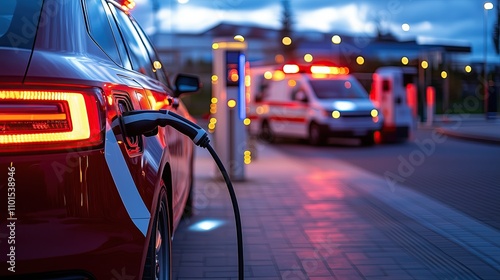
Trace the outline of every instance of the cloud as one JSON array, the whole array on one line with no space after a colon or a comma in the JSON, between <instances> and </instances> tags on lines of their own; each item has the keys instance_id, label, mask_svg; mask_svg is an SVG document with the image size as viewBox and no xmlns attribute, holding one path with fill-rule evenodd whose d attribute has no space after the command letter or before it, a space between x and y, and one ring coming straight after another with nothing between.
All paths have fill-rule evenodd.
<instances>
[{"instance_id":1,"label":"cloud","mask_svg":"<svg viewBox=\"0 0 500 280\"><path fill-rule=\"evenodd\" d=\"M184 5L186 6L193 7L195 6L213 10L240 11L247 11L264 9L268 7L279 3L279 1L251 0L188 0L190 1ZM171 0L167 1L161 0L154 0L159 1L165 6L172 6L174 5L181 6L176 4L177 0ZM174 1L174 4L166 4L170 1Z\"/></svg>"},{"instance_id":2,"label":"cloud","mask_svg":"<svg viewBox=\"0 0 500 280\"><path fill-rule=\"evenodd\" d=\"M422 21L424 22L420 22L411 26L411 29L415 31L413 32L420 33L424 33L431 32L433 29L433 25L431 22L427 21Z\"/></svg>"},{"instance_id":3,"label":"cloud","mask_svg":"<svg viewBox=\"0 0 500 280\"><path fill-rule=\"evenodd\" d=\"M199 32L205 30L211 26L215 25L220 22L229 22L257 24L262 23L272 28L279 28L281 24L279 15L276 15L276 10L280 7L277 6L246 11L243 17L242 13L237 13L225 10L217 10L204 6L199 6L177 5L174 10L167 8L162 8L158 14L161 24L160 29L165 32L171 31L180 32Z\"/></svg>"},{"instance_id":4,"label":"cloud","mask_svg":"<svg viewBox=\"0 0 500 280\"><path fill-rule=\"evenodd\" d=\"M389 30L402 38L419 38L456 39L462 41L470 41L476 51L481 51L484 37L483 21L484 13L482 1L464 0L451 1L445 0L359 0L355 1L347 0L289 0L292 11L293 27L298 30L316 30L325 32L375 35L377 23L385 30ZM158 1L162 7L159 15L162 31L169 31L173 29L178 32L200 32L222 21L265 26L278 29L281 25L282 9L282 0L190 0L185 4L179 4L174 0L136 0L137 4L134 15L146 30L153 32L151 14L153 1ZM494 18L494 11L490 11L488 18L490 29L488 33L488 45L491 40L491 28ZM402 23L408 23L411 27L410 31L404 33L401 29Z\"/></svg>"},{"instance_id":5,"label":"cloud","mask_svg":"<svg viewBox=\"0 0 500 280\"><path fill-rule=\"evenodd\" d=\"M273 28L280 28L281 24L281 20L280 5L273 5L268 7L245 11L244 13L232 13L231 11L219 10L218 13L219 19L220 21L231 22L246 23L264 25Z\"/></svg>"},{"instance_id":6,"label":"cloud","mask_svg":"<svg viewBox=\"0 0 500 280\"><path fill-rule=\"evenodd\" d=\"M331 32L332 30L344 33L371 33L374 31L373 26L374 25L367 21L369 7L365 5L350 4L345 6L321 8L320 9L303 11L296 14L296 25L297 29L312 29L324 32Z\"/></svg>"}]
</instances>

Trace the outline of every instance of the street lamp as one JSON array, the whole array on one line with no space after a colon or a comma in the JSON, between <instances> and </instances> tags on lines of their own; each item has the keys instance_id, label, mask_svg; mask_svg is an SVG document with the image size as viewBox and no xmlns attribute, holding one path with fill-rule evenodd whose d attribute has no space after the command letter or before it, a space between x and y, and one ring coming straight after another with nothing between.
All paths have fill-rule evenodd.
<instances>
[{"instance_id":1,"label":"street lamp","mask_svg":"<svg viewBox=\"0 0 500 280\"><path fill-rule=\"evenodd\" d=\"M333 37L332 35L331 41L332 39L332 43L337 45L341 43L341 41L342 41L340 36L338 35L334 35Z\"/></svg>"},{"instance_id":2,"label":"street lamp","mask_svg":"<svg viewBox=\"0 0 500 280\"><path fill-rule=\"evenodd\" d=\"M484 49L483 76L483 80L484 102L484 106L485 116L488 120L488 107L489 91L489 87L487 79L487 20L488 10L494 9L493 8L493 3L489 2L485 2L483 8L484 6L484 43Z\"/></svg>"},{"instance_id":3,"label":"street lamp","mask_svg":"<svg viewBox=\"0 0 500 280\"><path fill-rule=\"evenodd\" d=\"M331 40L333 44L332 46L336 52L334 55L336 56L336 62L340 64L340 52L339 47L338 45L340 44L342 40L340 36L338 35L333 35L331 39Z\"/></svg>"},{"instance_id":4,"label":"street lamp","mask_svg":"<svg viewBox=\"0 0 500 280\"><path fill-rule=\"evenodd\" d=\"M410 29L410 25L408 23L404 23L403 25L402 23L402 27L401 25L403 31L408 32Z\"/></svg>"},{"instance_id":5,"label":"street lamp","mask_svg":"<svg viewBox=\"0 0 500 280\"><path fill-rule=\"evenodd\" d=\"M282 38L282 43L283 45L288 46L292 44L292 39L290 37L286 36Z\"/></svg>"}]
</instances>

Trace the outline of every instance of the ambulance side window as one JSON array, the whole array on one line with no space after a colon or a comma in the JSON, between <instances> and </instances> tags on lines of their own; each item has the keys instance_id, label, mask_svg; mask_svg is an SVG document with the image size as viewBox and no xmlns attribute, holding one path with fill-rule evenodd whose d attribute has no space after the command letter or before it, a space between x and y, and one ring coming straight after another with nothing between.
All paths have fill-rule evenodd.
<instances>
[{"instance_id":1,"label":"ambulance side window","mask_svg":"<svg viewBox=\"0 0 500 280\"><path fill-rule=\"evenodd\" d=\"M289 92L289 97L292 101L296 101L306 103L308 102L308 98L306 93L305 91L299 82L293 79L287 81Z\"/></svg>"},{"instance_id":2,"label":"ambulance side window","mask_svg":"<svg viewBox=\"0 0 500 280\"><path fill-rule=\"evenodd\" d=\"M264 100L268 99L268 95L269 81L271 80L266 79L262 76L258 76L256 81L255 81L258 86L257 91L255 96L255 100L256 102L260 102Z\"/></svg>"},{"instance_id":3,"label":"ambulance side window","mask_svg":"<svg viewBox=\"0 0 500 280\"><path fill-rule=\"evenodd\" d=\"M304 89L302 87L298 86L297 86L292 89L291 98L293 101L297 101L301 102L306 103L308 102L308 98L306 93Z\"/></svg>"}]
</instances>

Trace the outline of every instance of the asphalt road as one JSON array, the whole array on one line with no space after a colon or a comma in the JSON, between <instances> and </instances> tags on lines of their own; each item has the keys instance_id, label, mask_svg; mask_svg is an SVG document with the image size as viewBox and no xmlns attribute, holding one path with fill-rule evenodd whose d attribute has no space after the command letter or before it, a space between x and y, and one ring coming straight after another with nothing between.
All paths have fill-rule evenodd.
<instances>
[{"instance_id":1,"label":"asphalt road","mask_svg":"<svg viewBox=\"0 0 500 280\"><path fill-rule=\"evenodd\" d=\"M458 140L437 134L434 130L422 129L417 131L412 140L404 143L388 144L381 144L370 147L361 147L355 139L334 139L325 147L313 147L299 142L288 140L283 140L273 146L278 149L305 161L315 158L332 158L339 159L362 168L385 178L388 184L396 190L403 185L438 200L476 219L495 228L500 230L500 146Z\"/></svg>"}]
</instances>

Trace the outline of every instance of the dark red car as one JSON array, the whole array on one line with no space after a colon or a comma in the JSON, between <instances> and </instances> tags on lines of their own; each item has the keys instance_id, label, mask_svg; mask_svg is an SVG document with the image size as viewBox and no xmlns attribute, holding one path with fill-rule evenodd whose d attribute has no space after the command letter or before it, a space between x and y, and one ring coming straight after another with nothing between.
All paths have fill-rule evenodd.
<instances>
[{"instance_id":1,"label":"dark red car","mask_svg":"<svg viewBox=\"0 0 500 280\"><path fill-rule=\"evenodd\" d=\"M170 253L171 237L185 209L189 208L192 183L193 144L190 139L170 127L157 129L144 136L127 136L118 118L123 112L143 109L168 109L187 118L191 118L177 97L185 91L198 91L198 78L179 74L174 85L170 85L165 69L145 34L127 11L126 3L102 0L2 0L0 6L0 205L0 278L39 279L170 279Z\"/></svg>"}]
</instances>

